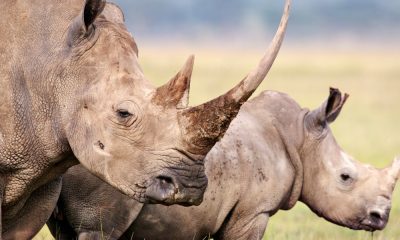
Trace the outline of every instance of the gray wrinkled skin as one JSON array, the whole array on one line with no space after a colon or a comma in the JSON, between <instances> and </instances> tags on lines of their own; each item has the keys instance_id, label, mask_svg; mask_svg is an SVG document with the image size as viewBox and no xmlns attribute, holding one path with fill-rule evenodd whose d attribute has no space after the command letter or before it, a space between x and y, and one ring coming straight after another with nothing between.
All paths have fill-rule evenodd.
<instances>
[{"instance_id":1,"label":"gray wrinkled skin","mask_svg":"<svg viewBox=\"0 0 400 240\"><path fill-rule=\"evenodd\" d=\"M202 200L207 181L204 170L204 156L223 135L242 105L265 77L276 57L284 37L288 15L286 15L273 43L258 67L236 86L225 94L200 106L188 107L188 95L194 58L190 57L179 73L163 86L156 88L145 78L138 62L138 52L136 44L124 25L123 13L115 4L108 4L103 0L73 0L59 1L39 0L25 1L1 0L0 5L0 181L1 220L0 229L3 239L29 239L44 225L54 208L60 188L59 176L72 166L80 163L91 172L133 199L142 202L167 204L198 205Z\"/></svg>"},{"instance_id":2,"label":"gray wrinkled skin","mask_svg":"<svg viewBox=\"0 0 400 240\"><path fill-rule=\"evenodd\" d=\"M319 108L312 111L300 108L297 103L288 96L277 92L267 91L245 104L221 141L216 144L206 157L206 171L209 181L202 205L195 207L189 207L134 204L132 208L127 207L133 202L96 178L79 166L70 169L65 176L61 195L58 205L58 215L52 216L50 229L61 239L70 239L77 236L81 239L99 239L99 235L110 239L208 239L208 235L216 239L262 239L269 218L281 209L291 209L298 199L308 205L315 213L331 222L354 229L361 229L370 231L383 229L388 221L391 204L391 197L400 169L400 159L395 160L390 167L380 170L354 160L340 148L332 134L329 125L338 115L347 97L335 89L331 89L330 98ZM79 187L84 192L80 195L73 190ZM108 198L98 197L103 194L113 196ZM99 218L99 208L103 213L104 218ZM117 218L125 218L125 222ZM105 209L111 209L107 214Z\"/></svg>"}]
</instances>

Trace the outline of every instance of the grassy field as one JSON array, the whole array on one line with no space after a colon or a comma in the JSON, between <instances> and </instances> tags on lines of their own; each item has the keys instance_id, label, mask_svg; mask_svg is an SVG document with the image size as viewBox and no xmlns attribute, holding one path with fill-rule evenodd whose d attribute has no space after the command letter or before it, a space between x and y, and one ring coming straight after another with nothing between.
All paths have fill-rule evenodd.
<instances>
[{"instance_id":1,"label":"grassy field","mask_svg":"<svg viewBox=\"0 0 400 240\"><path fill-rule=\"evenodd\" d=\"M346 151L360 161L382 167L388 165L395 155L400 153L400 51L359 51L349 52L337 50L302 50L285 48L281 53L270 74L258 91L269 89L288 93L304 107L314 108L320 105L328 95L329 86L337 87L350 94L350 98L343 110L341 115L332 127L338 142ZM255 65L262 54L262 49L248 51L244 49L227 50L215 49L202 49L188 50L181 46L180 50L146 47L141 49L140 62L147 78L158 85L165 82L176 73L185 60L185 56L195 52L197 57L192 81L191 104L194 105L224 92L244 77L247 72ZM400 239L400 186L394 193L392 210L389 223L385 230L373 234L361 231L352 231L345 228L336 226L315 215L304 204L298 203L291 211L281 211L270 219L265 239L308 239ZM52 239L45 228L35 239Z\"/></svg>"}]
</instances>

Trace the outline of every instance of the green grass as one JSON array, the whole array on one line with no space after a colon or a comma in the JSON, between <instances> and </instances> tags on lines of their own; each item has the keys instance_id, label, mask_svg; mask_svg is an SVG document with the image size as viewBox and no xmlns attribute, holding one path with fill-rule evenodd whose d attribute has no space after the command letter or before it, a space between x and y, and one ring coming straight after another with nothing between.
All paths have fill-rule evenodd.
<instances>
[{"instance_id":1,"label":"green grass","mask_svg":"<svg viewBox=\"0 0 400 240\"><path fill-rule=\"evenodd\" d=\"M400 153L400 64L399 55L394 52L384 51L367 52L363 51L347 53L343 51L325 50L319 51L315 50L311 51L285 48L280 55L268 77L258 91L269 89L288 93L304 107L314 108L320 105L327 97L329 86L337 87L351 95L340 116L332 127L337 140L343 149L360 161L382 167L388 165L395 155ZM194 105L223 93L244 77L247 72L255 66L262 54L263 49L257 52L240 49L231 50L209 49L202 48L194 51L198 53L192 80L191 103ZM372 239L371 234L361 231L353 231L330 223L312 213L304 204L299 203L289 211L280 211L270 219L265 237L267 239ZM141 48L140 57L140 62L147 78L158 85L165 82L176 73L184 62L186 56L193 52L182 47L178 50L172 49L155 48L152 46L147 48ZM400 187L394 192L392 212L389 223L384 231L377 232L373 235L373 239L400 239ZM45 228L36 239L47 239L48 234Z\"/></svg>"}]
</instances>

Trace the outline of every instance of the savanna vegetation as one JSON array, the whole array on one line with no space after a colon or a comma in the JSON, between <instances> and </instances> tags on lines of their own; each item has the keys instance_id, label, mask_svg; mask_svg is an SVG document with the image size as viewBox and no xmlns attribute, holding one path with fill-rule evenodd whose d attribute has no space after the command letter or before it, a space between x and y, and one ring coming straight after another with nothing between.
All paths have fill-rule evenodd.
<instances>
[{"instance_id":1,"label":"savanna vegetation","mask_svg":"<svg viewBox=\"0 0 400 240\"><path fill-rule=\"evenodd\" d=\"M366 51L362 50L354 51L335 50L331 49L319 50L292 49L286 46L282 50L270 74L258 91L269 89L288 93L302 105L312 108L317 107L328 95L329 86L337 87L350 94L350 98L337 121L332 125L333 131L340 145L349 153L361 162L369 163L379 167L383 167L389 164L395 155L400 153L400 56L399 51L373 50ZM192 80L191 105L199 103L223 93L242 78L257 62L264 49L258 48L260 52L250 51L244 49L226 50L207 48L193 49L189 50L184 47L173 48L148 46L140 46L140 61L146 76L151 80L159 84L166 82L165 76L172 76L184 62L186 56L192 53L196 53L196 62ZM299 203L291 211L281 211L270 219L265 239L305 239L309 240L316 239L400 239L400 189L399 185L393 196L393 204L389 223L384 231L373 233L354 231L334 225L317 216L303 204ZM46 239L53 239L45 227L35 240Z\"/></svg>"}]
</instances>

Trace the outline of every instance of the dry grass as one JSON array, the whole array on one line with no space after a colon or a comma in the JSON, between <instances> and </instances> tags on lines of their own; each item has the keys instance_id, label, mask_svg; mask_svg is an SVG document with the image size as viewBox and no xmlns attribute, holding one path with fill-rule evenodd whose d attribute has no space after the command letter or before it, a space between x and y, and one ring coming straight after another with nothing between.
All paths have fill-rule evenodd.
<instances>
[{"instance_id":1,"label":"dry grass","mask_svg":"<svg viewBox=\"0 0 400 240\"><path fill-rule=\"evenodd\" d=\"M279 57L271 73L259 90L272 89L288 93L302 105L312 108L316 107L328 96L328 86L338 87L343 91L348 92L351 96L338 120L332 127L337 140L344 149L360 161L382 167L388 164L396 154L400 154L400 61L398 52L381 51L371 52L349 52L329 50L318 51L294 50L287 47ZM216 49L197 49L197 58L193 75L191 101L193 105L218 95L227 90L242 78L257 62L262 54L242 49L229 51ZM295 208L287 212L281 211L270 220L265 239L372 239L371 233L352 231L329 223L313 214L307 207L300 203ZM141 48L140 62L148 79L158 84L165 82L176 73L185 60L185 56L193 52L181 47L179 51L163 48ZM398 239L400 235L400 192L398 187L393 198L393 206L389 224L385 230L374 234L373 239ZM44 230L36 239L50 239Z\"/></svg>"}]
</instances>

